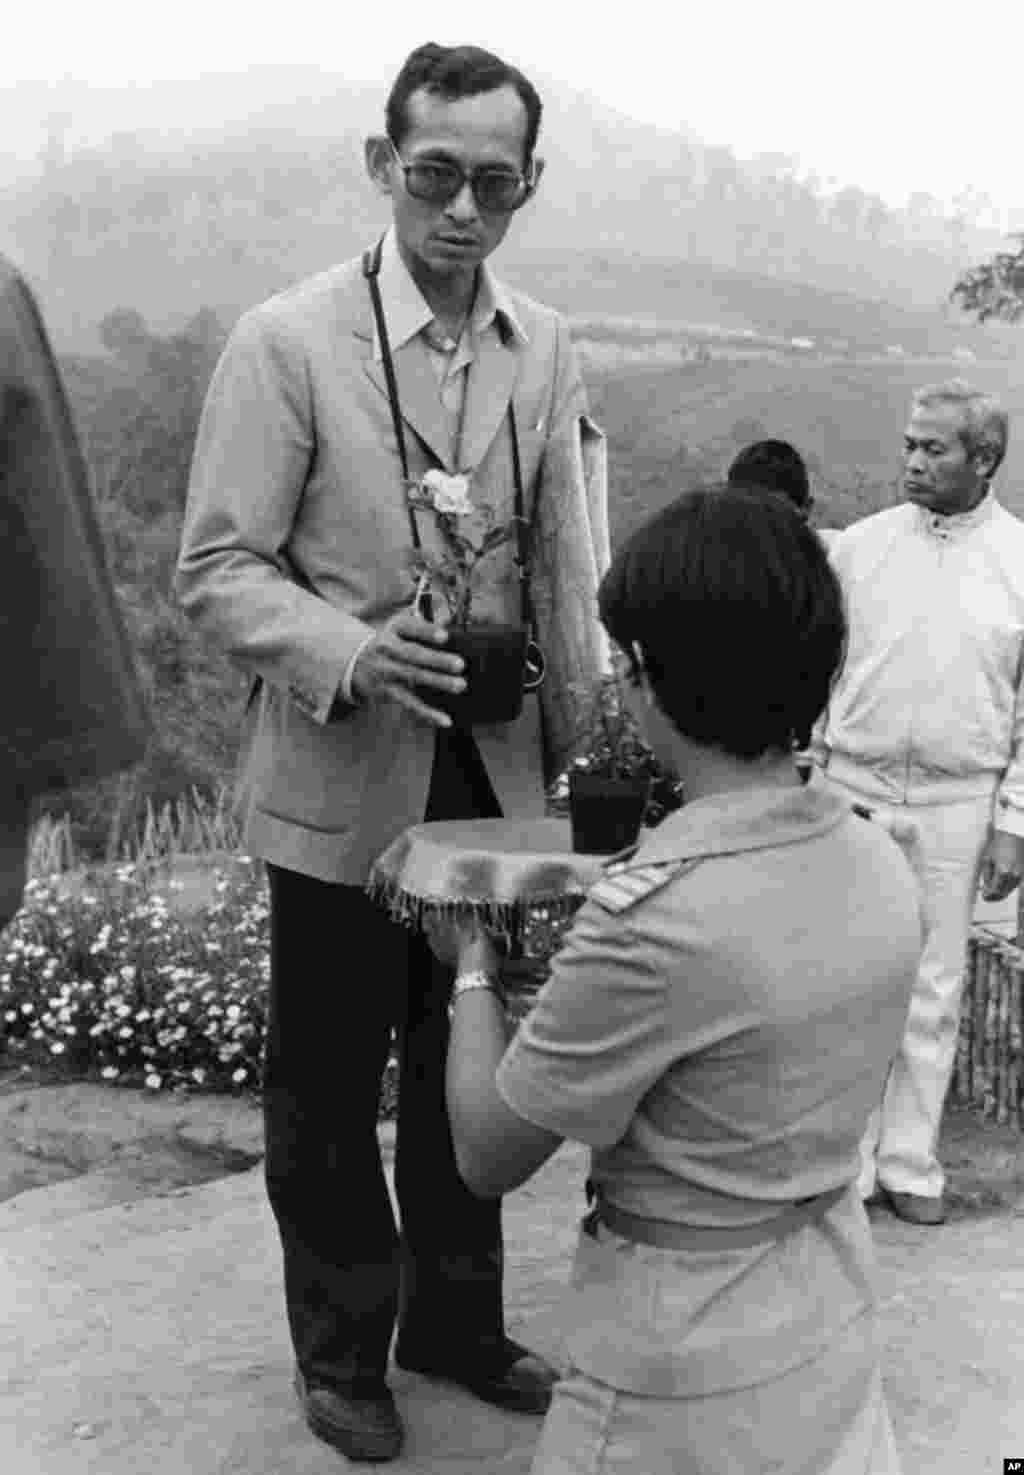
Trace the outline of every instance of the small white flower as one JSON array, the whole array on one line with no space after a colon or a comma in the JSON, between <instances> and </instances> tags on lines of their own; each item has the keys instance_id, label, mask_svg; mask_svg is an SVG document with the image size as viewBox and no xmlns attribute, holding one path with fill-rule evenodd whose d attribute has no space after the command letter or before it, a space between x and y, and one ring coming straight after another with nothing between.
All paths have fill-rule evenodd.
<instances>
[{"instance_id":1,"label":"small white flower","mask_svg":"<svg viewBox=\"0 0 1024 1475\"><path fill-rule=\"evenodd\" d=\"M103 1079L111 1080L117 1078L120 1073L119 1068L115 1066L107 1066L100 1072Z\"/></svg>"},{"instance_id":2,"label":"small white flower","mask_svg":"<svg viewBox=\"0 0 1024 1475\"><path fill-rule=\"evenodd\" d=\"M197 1067L192 1070L191 1074L193 1079L196 1083L201 1084L205 1081L206 1075L205 1069L201 1067Z\"/></svg>"},{"instance_id":3,"label":"small white flower","mask_svg":"<svg viewBox=\"0 0 1024 1475\"><path fill-rule=\"evenodd\" d=\"M434 509L439 513L461 516L469 515L475 510L469 495L469 478L465 474L450 475L434 467L425 474L421 482L424 489L430 492Z\"/></svg>"},{"instance_id":4,"label":"small white flower","mask_svg":"<svg viewBox=\"0 0 1024 1475\"><path fill-rule=\"evenodd\" d=\"M50 1045L50 1053L56 1055L63 1053L67 1046L62 1042L55 1042Z\"/></svg>"},{"instance_id":5,"label":"small white flower","mask_svg":"<svg viewBox=\"0 0 1024 1475\"><path fill-rule=\"evenodd\" d=\"M231 1079L235 1084L240 1084L246 1080L248 1073L244 1068L240 1068L233 1072Z\"/></svg>"},{"instance_id":6,"label":"small white flower","mask_svg":"<svg viewBox=\"0 0 1024 1475\"><path fill-rule=\"evenodd\" d=\"M162 1086L162 1079L160 1075L154 1072L149 1074L145 1078L145 1084L148 1089L157 1090Z\"/></svg>"}]
</instances>

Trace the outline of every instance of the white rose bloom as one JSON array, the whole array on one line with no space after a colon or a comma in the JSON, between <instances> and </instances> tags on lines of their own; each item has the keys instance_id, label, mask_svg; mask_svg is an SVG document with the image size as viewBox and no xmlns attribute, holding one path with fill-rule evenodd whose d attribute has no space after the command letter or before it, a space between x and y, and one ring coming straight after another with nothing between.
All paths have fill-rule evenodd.
<instances>
[{"instance_id":1,"label":"white rose bloom","mask_svg":"<svg viewBox=\"0 0 1024 1475\"><path fill-rule=\"evenodd\" d=\"M423 486L431 492L434 507L437 512L462 516L471 514L474 509L469 494L469 478L465 475L449 475L435 468L424 474Z\"/></svg>"}]
</instances>

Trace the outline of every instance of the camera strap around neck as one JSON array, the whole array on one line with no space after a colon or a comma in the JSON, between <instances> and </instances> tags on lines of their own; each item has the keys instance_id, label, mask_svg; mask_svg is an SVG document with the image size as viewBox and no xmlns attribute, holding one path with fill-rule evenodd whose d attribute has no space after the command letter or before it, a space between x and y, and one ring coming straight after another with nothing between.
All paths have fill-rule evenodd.
<instances>
[{"instance_id":1,"label":"camera strap around neck","mask_svg":"<svg viewBox=\"0 0 1024 1475\"><path fill-rule=\"evenodd\" d=\"M392 421L397 442L404 483L408 489L410 477L405 435L392 354L378 281L382 258L383 237L375 247L366 251L362 259L363 274L367 281L381 354ZM533 525L526 518L519 440L514 405L510 397L506 414L509 426L511 443L517 552L515 560L519 575L521 599L521 620L532 643L535 635L530 583ZM414 506L408 502L408 512L414 549L420 550L421 542ZM428 618L432 618L431 607L426 598L423 606Z\"/></svg>"}]
</instances>

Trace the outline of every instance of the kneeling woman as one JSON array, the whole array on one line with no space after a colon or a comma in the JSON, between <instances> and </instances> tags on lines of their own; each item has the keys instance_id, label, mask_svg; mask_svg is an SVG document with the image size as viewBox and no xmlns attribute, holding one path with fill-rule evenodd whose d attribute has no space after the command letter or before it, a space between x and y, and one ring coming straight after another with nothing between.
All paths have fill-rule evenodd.
<instances>
[{"instance_id":1,"label":"kneeling woman","mask_svg":"<svg viewBox=\"0 0 1024 1475\"><path fill-rule=\"evenodd\" d=\"M840 592L818 539L786 504L720 487L687 494L637 532L616 558L600 590L601 619L633 665L635 707L654 749L678 768L688 800L590 891L534 1008L507 1049L497 956L486 935L445 929L433 945L466 972L492 974L495 988L456 989L447 1083L455 1150L464 1179L479 1196L499 1196L527 1180L566 1137L591 1146L590 1210L581 1224L567 1315L568 1375L557 1385L533 1464L534 1475L756 1475L895 1475L899 1470L875 1352L872 1238L857 1189L859 1143L901 1036L921 940L913 875L891 836L794 772L791 743L824 709L846 638Z\"/></svg>"}]
</instances>

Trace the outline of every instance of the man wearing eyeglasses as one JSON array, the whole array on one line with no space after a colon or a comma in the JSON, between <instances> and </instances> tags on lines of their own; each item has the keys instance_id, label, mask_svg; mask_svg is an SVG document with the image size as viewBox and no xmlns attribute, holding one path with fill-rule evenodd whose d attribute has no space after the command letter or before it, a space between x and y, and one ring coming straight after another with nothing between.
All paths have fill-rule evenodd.
<instances>
[{"instance_id":1,"label":"man wearing eyeglasses","mask_svg":"<svg viewBox=\"0 0 1024 1475\"><path fill-rule=\"evenodd\" d=\"M386 1377L389 1343L397 1319L396 1363L408 1372L452 1380L499 1407L541 1414L549 1401L554 1369L504 1333L500 1199L476 1198L457 1175L444 1096L452 974L436 963L422 938L398 928L364 894L371 861L409 826L426 820L543 814L545 786L572 753L577 692L593 685L605 657L596 617L596 586L609 558L603 436L586 416L586 398L564 319L497 281L485 264L542 178L535 151L542 103L523 74L478 48L425 45L412 52L390 91L385 131L365 144L369 177L391 204L391 227L366 257L331 269L242 316L213 378L198 437L176 587L186 609L253 679L243 783L246 850L267 862L271 903L271 980L265 1096L267 1186L283 1243L286 1297L301 1402L311 1429L353 1459L389 1459L402 1448L403 1430ZM530 590L547 676L514 722L458 732L429 696L462 689L461 660L445 650L446 634L413 601L409 491L431 470L468 475L471 499L504 524L514 515L518 484L535 532ZM393 1026L399 1032L401 1085L395 1169L402 1237L397 1236L376 1137L379 1090ZM507 623L519 621L521 593L514 540L487 557L473 612ZM416 515L426 551L438 545L433 517Z\"/></svg>"}]
</instances>

